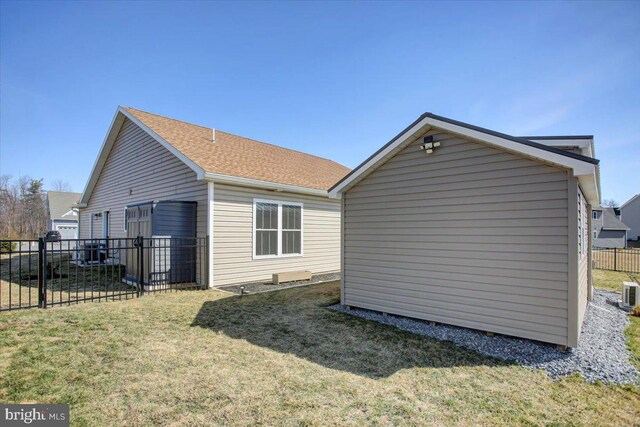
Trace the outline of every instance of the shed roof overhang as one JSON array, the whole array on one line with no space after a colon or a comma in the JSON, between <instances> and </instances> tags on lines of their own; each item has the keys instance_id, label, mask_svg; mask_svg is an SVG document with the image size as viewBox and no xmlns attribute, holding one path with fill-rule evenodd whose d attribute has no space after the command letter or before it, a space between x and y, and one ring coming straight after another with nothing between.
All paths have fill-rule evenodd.
<instances>
[{"instance_id":1,"label":"shed roof overhang","mask_svg":"<svg viewBox=\"0 0 640 427\"><path fill-rule=\"evenodd\" d=\"M600 202L599 189L598 159L570 152L532 140L512 136L429 113L425 113L395 137L357 167L329 190L330 196L337 198L412 142L420 135L433 128L438 129L478 141L535 159L571 170L578 180L585 197L591 205L598 206Z\"/></svg>"}]
</instances>

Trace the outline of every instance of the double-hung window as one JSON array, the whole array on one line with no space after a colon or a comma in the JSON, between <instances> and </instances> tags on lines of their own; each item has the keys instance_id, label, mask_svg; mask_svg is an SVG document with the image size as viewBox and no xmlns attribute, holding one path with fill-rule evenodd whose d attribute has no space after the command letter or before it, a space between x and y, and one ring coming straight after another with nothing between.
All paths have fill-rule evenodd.
<instances>
[{"instance_id":1,"label":"double-hung window","mask_svg":"<svg viewBox=\"0 0 640 427\"><path fill-rule=\"evenodd\" d=\"M303 205L299 203L254 199L253 204L254 227L253 244L253 258L261 258L295 256L301 256L303 252Z\"/></svg>"}]
</instances>

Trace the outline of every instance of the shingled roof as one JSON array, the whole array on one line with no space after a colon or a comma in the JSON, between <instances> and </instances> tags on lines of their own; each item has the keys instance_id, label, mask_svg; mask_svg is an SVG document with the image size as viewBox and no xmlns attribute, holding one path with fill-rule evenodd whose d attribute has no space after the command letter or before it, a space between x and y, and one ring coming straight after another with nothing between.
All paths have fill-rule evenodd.
<instances>
[{"instance_id":1,"label":"shingled roof","mask_svg":"<svg viewBox=\"0 0 640 427\"><path fill-rule=\"evenodd\" d=\"M49 218L53 220L58 219L76 219L76 218L65 216L80 199L82 194L81 193L67 192L47 191L47 203Z\"/></svg>"},{"instance_id":2,"label":"shingled roof","mask_svg":"<svg viewBox=\"0 0 640 427\"><path fill-rule=\"evenodd\" d=\"M226 132L173 119L128 107L122 107L129 113L187 157L206 172L224 175L258 180L326 191L348 173L350 169L334 161L293 150L231 134Z\"/></svg>"}]
</instances>

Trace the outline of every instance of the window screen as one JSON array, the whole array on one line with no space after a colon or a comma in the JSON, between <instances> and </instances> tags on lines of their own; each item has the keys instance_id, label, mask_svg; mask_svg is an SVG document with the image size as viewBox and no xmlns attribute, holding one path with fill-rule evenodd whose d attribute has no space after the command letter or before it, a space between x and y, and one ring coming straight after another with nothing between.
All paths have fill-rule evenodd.
<instances>
[{"instance_id":1,"label":"window screen","mask_svg":"<svg viewBox=\"0 0 640 427\"><path fill-rule=\"evenodd\" d=\"M302 227L302 211L300 206L283 205L282 206L282 254L301 254Z\"/></svg>"},{"instance_id":2,"label":"window screen","mask_svg":"<svg viewBox=\"0 0 640 427\"><path fill-rule=\"evenodd\" d=\"M278 204L272 203L256 203L256 209L255 213L256 217L255 246L256 256L274 255L278 255Z\"/></svg>"}]
</instances>

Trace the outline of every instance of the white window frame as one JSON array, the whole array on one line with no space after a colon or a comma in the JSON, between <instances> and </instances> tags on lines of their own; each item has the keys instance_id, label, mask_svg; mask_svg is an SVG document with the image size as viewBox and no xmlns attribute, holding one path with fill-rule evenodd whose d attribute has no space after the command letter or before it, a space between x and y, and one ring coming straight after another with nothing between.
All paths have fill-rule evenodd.
<instances>
[{"instance_id":1,"label":"white window frame","mask_svg":"<svg viewBox=\"0 0 640 427\"><path fill-rule=\"evenodd\" d=\"M252 259L258 260L261 259L289 258L304 257L304 207L303 203L297 202L273 200L268 199L254 198L253 201L252 214L253 218L252 249ZM273 255L256 255L256 230L257 216L256 212L258 203L277 204L278 208L277 250L277 254ZM282 235L283 231L282 222L282 205L301 207L301 226L300 230L301 234L300 250L300 254L282 254Z\"/></svg>"},{"instance_id":2,"label":"white window frame","mask_svg":"<svg viewBox=\"0 0 640 427\"><path fill-rule=\"evenodd\" d=\"M126 205L123 209L124 219L123 231L126 233L127 231L128 233L128 222L127 213L128 209Z\"/></svg>"}]
</instances>

